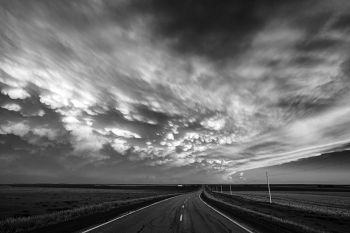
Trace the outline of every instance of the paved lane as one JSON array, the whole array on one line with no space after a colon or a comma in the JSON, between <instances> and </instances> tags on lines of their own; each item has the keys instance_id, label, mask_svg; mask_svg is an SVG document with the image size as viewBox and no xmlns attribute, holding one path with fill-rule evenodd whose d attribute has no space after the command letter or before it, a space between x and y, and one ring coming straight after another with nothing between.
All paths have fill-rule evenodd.
<instances>
[{"instance_id":1,"label":"paved lane","mask_svg":"<svg viewBox=\"0 0 350 233\"><path fill-rule=\"evenodd\" d=\"M145 233L216 233L226 233L230 232L235 233L245 233L249 232L218 213L206 205L199 197L199 192L182 195L156 204L146 208L94 229L87 232L92 233Z\"/></svg>"}]
</instances>

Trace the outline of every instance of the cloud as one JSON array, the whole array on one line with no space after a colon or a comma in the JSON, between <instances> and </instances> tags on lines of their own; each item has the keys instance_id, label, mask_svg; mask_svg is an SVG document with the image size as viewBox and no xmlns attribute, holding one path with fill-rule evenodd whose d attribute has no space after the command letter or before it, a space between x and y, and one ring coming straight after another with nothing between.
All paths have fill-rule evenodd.
<instances>
[{"instance_id":1,"label":"cloud","mask_svg":"<svg viewBox=\"0 0 350 233\"><path fill-rule=\"evenodd\" d=\"M17 112L21 110L21 106L17 105L19 104L11 103L13 104L5 104L2 106L0 107L7 109L11 111L17 111Z\"/></svg>"},{"instance_id":2,"label":"cloud","mask_svg":"<svg viewBox=\"0 0 350 233\"><path fill-rule=\"evenodd\" d=\"M24 99L30 96L24 89L16 88L18 89L12 88L14 89L3 89L2 88L1 93L8 95L10 98L15 99Z\"/></svg>"},{"instance_id":3,"label":"cloud","mask_svg":"<svg viewBox=\"0 0 350 233\"><path fill-rule=\"evenodd\" d=\"M325 38L319 38L321 39L316 39L312 40L304 41L297 45L297 49L302 51L305 52L323 52L324 50L328 50L333 49L337 46L341 46L342 41L336 40L337 39Z\"/></svg>"},{"instance_id":4,"label":"cloud","mask_svg":"<svg viewBox=\"0 0 350 233\"><path fill-rule=\"evenodd\" d=\"M140 181L143 177L169 174L168 181L185 179L188 174L196 181L201 175L210 179L219 179L249 169L283 163L316 155L350 141L347 118L349 111L349 65L347 25L349 4L344 1L320 1L317 5L312 1L295 2L285 1L223 1L219 3L209 0L202 2L146 1L84 1L42 1L10 2L2 7L6 14L0 15L3 23L0 67L1 71L0 84L0 127L2 136L18 136L32 153L49 154L47 163L58 169L69 169L86 177L105 169L104 179L120 169L119 175ZM4 157L17 156L11 163L23 160L22 155L12 147ZM129 174L137 169L137 177ZM122 164L130 170L121 169Z\"/></svg>"},{"instance_id":5,"label":"cloud","mask_svg":"<svg viewBox=\"0 0 350 233\"><path fill-rule=\"evenodd\" d=\"M224 118L217 117L213 117L205 120L201 122L201 125L206 128L218 131L219 130L220 130L224 127L226 122Z\"/></svg>"},{"instance_id":6,"label":"cloud","mask_svg":"<svg viewBox=\"0 0 350 233\"><path fill-rule=\"evenodd\" d=\"M1 126L0 131L1 134L13 134L18 136L22 136L26 135L29 131L29 126L24 123L20 122L19 123L3 125Z\"/></svg>"},{"instance_id":7,"label":"cloud","mask_svg":"<svg viewBox=\"0 0 350 233\"><path fill-rule=\"evenodd\" d=\"M141 136L135 133L131 132L127 130L116 128L105 128L106 131L110 131L111 132L117 136L128 138L141 138Z\"/></svg>"},{"instance_id":8,"label":"cloud","mask_svg":"<svg viewBox=\"0 0 350 233\"><path fill-rule=\"evenodd\" d=\"M350 15L345 13L340 15L332 22L331 26L331 29L339 31L348 31L349 27L350 17Z\"/></svg>"},{"instance_id":9,"label":"cloud","mask_svg":"<svg viewBox=\"0 0 350 233\"><path fill-rule=\"evenodd\" d=\"M155 22L153 30L158 36L172 47L177 52L193 55L203 56L207 58L223 61L228 58L231 59L241 54L244 50L249 49L251 41L259 30L265 26L273 16L285 7L296 8L297 4L294 5L288 2L270 1L256 1L252 2L238 1L222 1L218 4L217 2L209 0L198 2L188 2L160 1L156 0L145 3L142 2L133 6L143 14L148 14Z\"/></svg>"}]
</instances>

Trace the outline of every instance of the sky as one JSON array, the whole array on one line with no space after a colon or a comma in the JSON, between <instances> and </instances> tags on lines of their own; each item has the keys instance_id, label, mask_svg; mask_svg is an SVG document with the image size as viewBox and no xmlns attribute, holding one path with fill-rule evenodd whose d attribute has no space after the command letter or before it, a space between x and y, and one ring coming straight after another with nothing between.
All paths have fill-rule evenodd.
<instances>
[{"instance_id":1,"label":"sky","mask_svg":"<svg viewBox=\"0 0 350 233\"><path fill-rule=\"evenodd\" d=\"M25 1L1 0L0 7L0 183L58 182L63 183L237 183L264 182L264 177L253 171L288 167L289 179L279 178L276 183L348 183L350 168L347 151L350 140L350 13L350 2L346 0L289 1L285 0L221 0L186 1L170 0L29 0ZM325 154L339 164L345 162L342 171L332 164ZM304 173L300 176L301 167Z\"/></svg>"}]
</instances>

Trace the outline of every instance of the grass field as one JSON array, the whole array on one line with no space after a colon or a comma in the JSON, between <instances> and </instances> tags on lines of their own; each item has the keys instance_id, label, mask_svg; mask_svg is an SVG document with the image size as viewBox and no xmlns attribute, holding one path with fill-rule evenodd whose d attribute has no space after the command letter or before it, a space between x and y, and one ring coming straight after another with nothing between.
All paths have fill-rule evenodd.
<instances>
[{"instance_id":1,"label":"grass field","mask_svg":"<svg viewBox=\"0 0 350 233\"><path fill-rule=\"evenodd\" d=\"M272 191L272 199L273 203L279 204L311 211L323 213L350 217L350 192L334 192L312 191ZM267 191L234 191L232 194L240 197L258 201L269 202L269 197Z\"/></svg>"},{"instance_id":2,"label":"grass field","mask_svg":"<svg viewBox=\"0 0 350 233\"><path fill-rule=\"evenodd\" d=\"M246 190L233 190L231 195L227 188L223 193L219 192L210 192L210 188L208 188L209 195L228 204L228 209L233 209L237 213L242 215L249 216L249 219L256 219L256 221L260 221L264 228L268 228L269 225L274 226L280 226L281 228L292 229L291 232L340 232L338 233L348 232L350 225L350 192L346 189L337 187L331 188L322 188L306 191L304 187L299 190L291 185L289 190L282 190L274 191L272 188L272 204L269 203L269 198L267 190L263 191L258 186L258 190L248 190L253 187L246 186ZM275 228L270 228L262 232L274 232ZM255 186L253 189L257 189Z\"/></svg>"},{"instance_id":3,"label":"grass field","mask_svg":"<svg viewBox=\"0 0 350 233\"><path fill-rule=\"evenodd\" d=\"M67 227L72 228L80 229L86 225L90 225L128 211L184 192L191 191L199 186L193 186L157 185L85 185L0 185L0 232L12 233L32 231L33 230L43 232L65 232Z\"/></svg>"},{"instance_id":4,"label":"grass field","mask_svg":"<svg viewBox=\"0 0 350 233\"><path fill-rule=\"evenodd\" d=\"M14 187L4 186L0 188L0 220L10 217L20 217L46 214L64 210L78 208L84 206L106 202L125 200L146 197L154 196L158 194L162 194L169 193L169 191L148 190L126 189L99 189L77 188L57 188L35 187Z\"/></svg>"}]
</instances>

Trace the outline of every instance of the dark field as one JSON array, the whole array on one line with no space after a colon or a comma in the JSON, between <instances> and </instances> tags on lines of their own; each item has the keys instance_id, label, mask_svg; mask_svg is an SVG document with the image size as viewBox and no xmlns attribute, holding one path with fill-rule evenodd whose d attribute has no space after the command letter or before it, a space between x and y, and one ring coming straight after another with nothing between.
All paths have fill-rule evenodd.
<instances>
[{"instance_id":1,"label":"dark field","mask_svg":"<svg viewBox=\"0 0 350 233\"><path fill-rule=\"evenodd\" d=\"M26 232L26 229L31 229L31 232L71 232L82 229L107 220L124 213L175 195L199 190L202 185L190 185L184 186L168 185L48 185L16 185L0 186L0 232ZM196 213L192 204L201 201L195 199L200 193L203 199L223 212L240 222L261 233L318 233L329 232L340 233L347 232L350 227L350 186L314 185L271 185L272 199L272 204L269 203L268 194L266 185L232 185L230 190L230 185L222 185L222 193L220 185L206 185L204 189L196 194L190 193L185 195L196 197L186 206L189 215ZM178 202L166 201L164 205Z\"/></svg>"},{"instance_id":2,"label":"dark field","mask_svg":"<svg viewBox=\"0 0 350 233\"><path fill-rule=\"evenodd\" d=\"M0 200L0 220L4 219L8 217L19 217L37 215L52 213L57 211L71 209L93 204L98 204L98 203L130 199L151 196L159 194L150 190L122 190L88 189L60 188L31 188L27 187L23 188L19 187L2 187L0 190L0 196L2 197Z\"/></svg>"},{"instance_id":3,"label":"dark field","mask_svg":"<svg viewBox=\"0 0 350 233\"><path fill-rule=\"evenodd\" d=\"M262 232L340 232L347 232L350 227L350 191L349 186L330 186L308 185L291 185L287 186L277 185L271 186L272 205L269 202L269 196L266 186L261 185L231 186L232 194L229 190L229 186L223 186L223 192L221 192L221 185L219 186L210 186L208 190L208 195L232 206L228 212L240 216L245 216L249 219L255 219L255 221L249 221L256 224L256 228L260 228ZM270 224L273 228L267 228Z\"/></svg>"},{"instance_id":4,"label":"dark field","mask_svg":"<svg viewBox=\"0 0 350 233\"><path fill-rule=\"evenodd\" d=\"M164 187L156 186L91 186L86 185L76 186L58 185L54 186L52 185L40 186L38 185L33 187L27 186L22 187L16 186L0 186L0 220L10 217L20 217L38 215L53 213L58 211L72 209L105 202L121 201L138 198L149 197L163 194L167 194L186 191L186 188L178 188L175 186Z\"/></svg>"},{"instance_id":5,"label":"dark field","mask_svg":"<svg viewBox=\"0 0 350 233\"><path fill-rule=\"evenodd\" d=\"M272 194L272 202L276 204L298 208L304 210L308 210L321 213L319 214L329 214L350 217L350 192L333 192L311 191L274 191ZM234 196L241 197L246 199L259 201L264 202L269 202L269 197L267 191L235 191L231 193ZM224 192L228 194L231 192Z\"/></svg>"},{"instance_id":6,"label":"dark field","mask_svg":"<svg viewBox=\"0 0 350 233\"><path fill-rule=\"evenodd\" d=\"M168 198L200 188L199 186L155 185L64 185L41 184L39 185L0 185L0 233L7 233L30 232L70 232L77 231L92 225L100 223L119 215Z\"/></svg>"}]
</instances>

